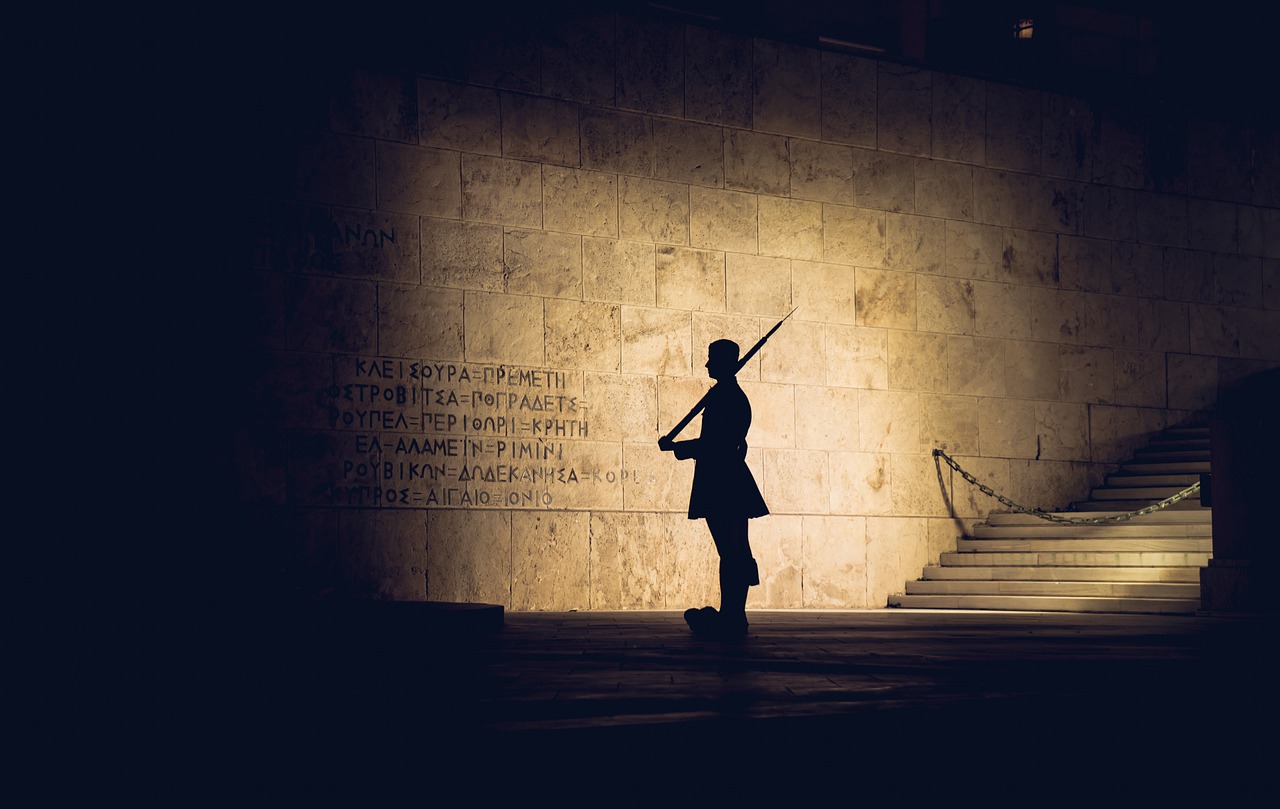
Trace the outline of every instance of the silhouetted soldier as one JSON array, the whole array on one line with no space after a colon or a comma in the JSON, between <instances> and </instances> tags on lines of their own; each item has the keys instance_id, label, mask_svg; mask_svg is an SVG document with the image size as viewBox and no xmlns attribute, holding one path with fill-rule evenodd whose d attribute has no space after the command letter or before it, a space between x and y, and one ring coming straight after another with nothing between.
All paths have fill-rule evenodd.
<instances>
[{"instance_id":1,"label":"silhouetted soldier","mask_svg":"<svg viewBox=\"0 0 1280 809\"><path fill-rule=\"evenodd\" d=\"M706 367L710 376L717 380L703 401L701 434L698 439L676 442L666 435L658 441L661 449L674 452L678 460L694 458L696 462L688 515L690 519L705 518L720 557L719 570L721 605L719 613L712 607L686 610L685 617L695 634L729 638L745 636L748 626L745 607L749 586L759 584L758 570L749 545L747 519L768 515L768 509L745 461L747 450L746 436L751 422L751 407L735 376L740 365L738 344L728 340L717 340L709 345Z\"/></svg>"}]
</instances>

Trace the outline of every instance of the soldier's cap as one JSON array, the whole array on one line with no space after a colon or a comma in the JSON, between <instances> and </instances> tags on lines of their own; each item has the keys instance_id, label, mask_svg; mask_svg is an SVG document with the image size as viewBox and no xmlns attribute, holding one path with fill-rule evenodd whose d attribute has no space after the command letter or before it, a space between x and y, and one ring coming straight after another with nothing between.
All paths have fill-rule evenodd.
<instances>
[{"instance_id":1,"label":"soldier's cap","mask_svg":"<svg viewBox=\"0 0 1280 809\"><path fill-rule=\"evenodd\" d=\"M732 365L737 363L739 356L739 345L735 342L724 338L710 343L708 350L708 362Z\"/></svg>"}]
</instances>

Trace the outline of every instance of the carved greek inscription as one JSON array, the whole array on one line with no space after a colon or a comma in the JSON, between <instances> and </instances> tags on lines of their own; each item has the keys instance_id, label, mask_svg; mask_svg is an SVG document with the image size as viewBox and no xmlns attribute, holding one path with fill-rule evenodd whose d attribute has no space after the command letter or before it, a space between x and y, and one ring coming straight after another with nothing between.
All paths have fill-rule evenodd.
<instances>
[{"instance_id":1,"label":"carved greek inscription","mask_svg":"<svg viewBox=\"0 0 1280 809\"><path fill-rule=\"evenodd\" d=\"M339 457L330 473L324 501L335 506L521 508L571 507L575 504L620 504L621 485L639 474L623 468L617 445L591 441L588 404L580 398L581 380L563 371L375 357L338 358L334 383L320 391L330 429L338 435Z\"/></svg>"}]
</instances>

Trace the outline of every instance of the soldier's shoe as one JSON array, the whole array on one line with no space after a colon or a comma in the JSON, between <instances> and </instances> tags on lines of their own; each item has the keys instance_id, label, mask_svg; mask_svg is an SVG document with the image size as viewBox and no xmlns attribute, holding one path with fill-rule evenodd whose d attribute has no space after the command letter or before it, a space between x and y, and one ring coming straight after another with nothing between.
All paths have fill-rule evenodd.
<instances>
[{"instance_id":1,"label":"soldier's shoe","mask_svg":"<svg viewBox=\"0 0 1280 809\"><path fill-rule=\"evenodd\" d=\"M720 617L715 608L709 606L700 609L696 608L689 608L684 614L685 619L691 630L695 636L706 638L718 637L719 633Z\"/></svg>"}]
</instances>

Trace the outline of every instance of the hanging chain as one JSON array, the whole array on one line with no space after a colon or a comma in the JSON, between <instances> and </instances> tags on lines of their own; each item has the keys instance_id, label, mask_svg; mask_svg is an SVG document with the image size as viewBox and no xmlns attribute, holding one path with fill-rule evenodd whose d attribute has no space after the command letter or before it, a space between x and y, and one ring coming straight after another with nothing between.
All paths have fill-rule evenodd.
<instances>
[{"instance_id":1,"label":"hanging chain","mask_svg":"<svg viewBox=\"0 0 1280 809\"><path fill-rule=\"evenodd\" d=\"M1124 521L1160 510L1172 505L1200 491L1200 485L1198 481L1185 489L1167 498L1136 511L1100 517L1084 518L1071 518L1033 508L1023 506L997 493L960 467L957 462L940 449L933 449L936 466L939 456L966 480L978 488L985 494L1016 511L1027 514L1052 522L1070 524L1098 524Z\"/></svg>"}]
</instances>

